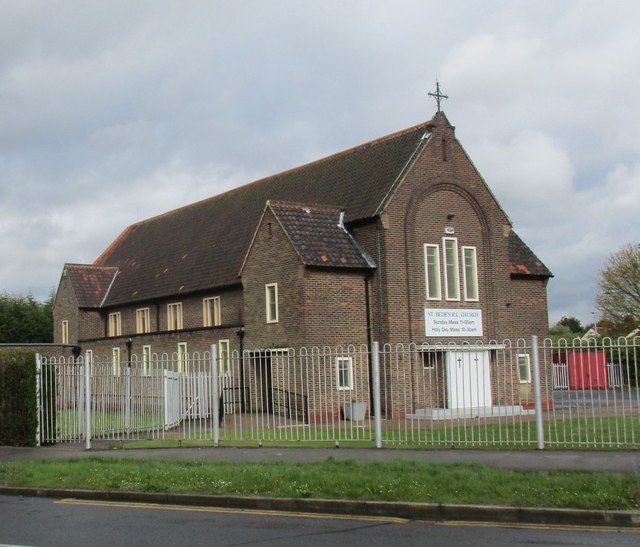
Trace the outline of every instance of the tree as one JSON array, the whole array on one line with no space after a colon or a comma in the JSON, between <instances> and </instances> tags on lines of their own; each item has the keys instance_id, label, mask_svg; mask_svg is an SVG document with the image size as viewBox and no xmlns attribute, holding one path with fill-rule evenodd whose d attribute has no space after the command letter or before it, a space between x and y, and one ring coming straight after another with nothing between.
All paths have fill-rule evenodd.
<instances>
[{"instance_id":1,"label":"tree","mask_svg":"<svg viewBox=\"0 0 640 547\"><path fill-rule=\"evenodd\" d=\"M53 292L46 302L38 302L31 296L15 296L2 293L0 297L0 343L49 343L53 341L52 307L53 301Z\"/></svg>"},{"instance_id":2,"label":"tree","mask_svg":"<svg viewBox=\"0 0 640 547\"><path fill-rule=\"evenodd\" d=\"M638 324L640 320L640 244L628 244L615 253L609 256L601 272L599 282L599 291L596 298L597 307L603 319L610 319L614 324L633 323Z\"/></svg>"},{"instance_id":3,"label":"tree","mask_svg":"<svg viewBox=\"0 0 640 547\"><path fill-rule=\"evenodd\" d=\"M575 317L571 316L569 317L563 317L558 321L557 325L565 326L569 329L571 333L582 334L584 330L580 320Z\"/></svg>"}]
</instances>

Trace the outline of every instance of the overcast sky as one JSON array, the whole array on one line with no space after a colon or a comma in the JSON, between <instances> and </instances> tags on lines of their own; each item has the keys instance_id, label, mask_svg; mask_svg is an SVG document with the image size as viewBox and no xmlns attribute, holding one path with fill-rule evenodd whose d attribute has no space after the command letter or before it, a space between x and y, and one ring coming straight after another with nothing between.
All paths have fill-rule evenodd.
<instances>
[{"instance_id":1,"label":"overcast sky","mask_svg":"<svg viewBox=\"0 0 640 547\"><path fill-rule=\"evenodd\" d=\"M437 107L428 95L438 78L449 97L442 105L461 142L523 238L556 275L549 283L550 323L567 314L591 323L598 273L607 255L640 236L640 1L430 1L426 0L352 1L216 1L59 1L0 0L0 242L0 291L45 299L57 286L64 262L90 263L129 224L429 119Z\"/></svg>"}]
</instances>

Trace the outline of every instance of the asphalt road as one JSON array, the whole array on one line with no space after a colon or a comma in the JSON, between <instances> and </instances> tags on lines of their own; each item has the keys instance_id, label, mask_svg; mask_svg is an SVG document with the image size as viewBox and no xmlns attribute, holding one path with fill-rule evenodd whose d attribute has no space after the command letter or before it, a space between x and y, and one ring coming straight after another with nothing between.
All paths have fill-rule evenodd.
<instances>
[{"instance_id":1,"label":"asphalt road","mask_svg":"<svg viewBox=\"0 0 640 547\"><path fill-rule=\"evenodd\" d=\"M458 546L473 545L509 546L538 544L551 545L598 545L635 546L640 544L640 530L526 527L476 523L472 524L420 522L400 519L272 513L258 510L244 511L205 507L163 506L146 504L103 502L7 496L0 496L0 544L63 547L88 546L112 546L217 545L307 546L346 545L355 547L377 545L454 545Z\"/></svg>"}]
</instances>

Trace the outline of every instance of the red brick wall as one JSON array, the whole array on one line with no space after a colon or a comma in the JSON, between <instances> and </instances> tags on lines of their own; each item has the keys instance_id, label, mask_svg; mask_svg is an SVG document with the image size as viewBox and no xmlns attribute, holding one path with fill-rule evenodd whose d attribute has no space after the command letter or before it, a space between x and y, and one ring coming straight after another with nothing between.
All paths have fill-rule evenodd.
<instances>
[{"instance_id":1,"label":"red brick wall","mask_svg":"<svg viewBox=\"0 0 640 547\"><path fill-rule=\"evenodd\" d=\"M288 347L298 347L304 344L304 316L301 312L304 307L302 283L304 269L287 236L270 210L267 209L248 254L242 273L242 281L244 292L244 319L247 347L257 348ZM278 294L278 313L279 319L277 323L267 323L265 285L277 282Z\"/></svg>"},{"instance_id":2,"label":"red brick wall","mask_svg":"<svg viewBox=\"0 0 640 547\"><path fill-rule=\"evenodd\" d=\"M53 337L54 343L58 344L62 343L62 321L68 321L68 326L69 343L75 343L79 337L79 323L78 319L79 313L77 302L70 282L68 276L63 274L56 295L53 308Z\"/></svg>"},{"instance_id":3,"label":"red brick wall","mask_svg":"<svg viewBox=\"0 0 640 547\"><path fill-rule=\"evenodd\" d=\"M547 332L546 286L541 280L512 280L509 271L508 240L510 222L455 137L453 130L441 114L436 118L437 124L428 142L393 193L378 223L378 241L365 229L359 229L365 236L365 244L378 266L373 291L376 304L374 308L375 332L379 340L386 343L432 343L463 342L463 338L427 337L425 333L424 308L481 309L483 318L483 341L497 340ZM444 236L457 237L461 279L462 275L461 246L476 246L478 274L479 301L465 302L461 291L461 301L447 301L443 293L441 301L427 301L426 296L424 243L439 244L441 260L441 279L444 284L442 249ZM411 411L414 403L409 396L401 406L403 393L415 393L412 384L416 377L415 364L407 362L393 370L384 371L386 381L390 388L387 404L392 404L395 412ZM454 234L445 234L445 228L453 229Z\"/></svg>"}]
</instances>

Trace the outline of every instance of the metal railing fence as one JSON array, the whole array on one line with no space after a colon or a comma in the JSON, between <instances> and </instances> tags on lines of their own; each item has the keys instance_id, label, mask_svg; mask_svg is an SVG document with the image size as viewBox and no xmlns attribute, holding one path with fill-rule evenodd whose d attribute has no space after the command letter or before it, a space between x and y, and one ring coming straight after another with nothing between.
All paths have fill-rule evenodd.
<instances>
[{"instance_id":1,"label":"metal railing fence","mask_svg":"<svg viewBox=\"0 0 640 547\"><path fill-rule=\"evenodd\" d=\"M529 448L639 448L640 442L639 339L588 343L539 341L534 337L530 340L382 346L353 346L248 350L218 358L216 345L204 353L132 356L131 362L118 362L38 356L40 416L38 443L85 442L89 447L92 439L124 440L173 439L232 444L342 444L378 446Z\"/></svg>"}]
</instances>

